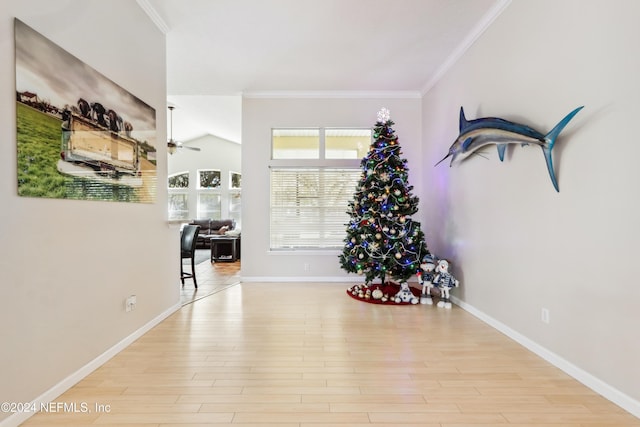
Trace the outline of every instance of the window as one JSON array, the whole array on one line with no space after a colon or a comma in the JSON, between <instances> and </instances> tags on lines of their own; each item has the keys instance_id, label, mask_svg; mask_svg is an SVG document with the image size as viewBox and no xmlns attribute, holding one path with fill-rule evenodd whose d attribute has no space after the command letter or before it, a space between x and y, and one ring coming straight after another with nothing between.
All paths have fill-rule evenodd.
<instances>
[{"instance_id":1,"label":"window","mask_svg":"<svg viewBox=\"0 0 640 427\"><path fill-rule=\"evenodd\" d=\"M184 189L188 188L189 184L189 172L181 172L176 174L170 175L168 178L168 189Z\"/></svg>"},{"instance_id":2,"label":"window","mask_svg":"<svg viewBox=\"0 0 640 427\"><path fill-rule=\"evenodd\" d=\"M346 212L348 204L352 197L361 172L357 169L309 168L299 169L271 168L271 249L296 248L339 248L345 235L345 225L350 220Z\"/></svg>"},{"instance_id":3,"label":"window","mask_svg":"<svg viewBox=\"0 0 640 427\"><path fill-rule=\"evenodd\" d=\"M237 172L229 171L229 182L228 205L229 218L234 219L236 223L236 228L239 229L241 228L241 174Z\"/></svg>"},{"instance_id":4,"label":"window","mask_svg":"<svg viewBox=\"0 0 640 427\"><path fill-rule=\"evenodd\" d=\"M220 170L207 169L203 170L198 170L198 189L212 189L220 187L221 183L221 175Z\"/></svg>"},{"instance_id":5,"label":"window","mask_svg":"<svg viewBox=\"0 0 640 427\"><path fill-rule=\"evenodd\" d=\"M221 219L221 195L217 192L199 192L198 196L197 217L203 219L207 218L214 219Z\"/></svg>"},{"instance_id":6,"label":"window","mask_svg":"<svg viewBox=\"0 0 640 427\"><path fill-rule=\"evenodd\" d=\"M320 159L320 129L273 129L272 134L272 159Z\"/></svg>"},{"instance_id":7,"label":"window","mask_svg":"<svg viewBox=\"0 0 640 427\"><path fill-rule=\"evenodd\" d=\"M370 129L326 129L325 133L326 159L362 159L368 151L371 144L372 133Z\"/></svg>"},{"instance_id":8,"label":"window","mask_svg":"<svg viewBox=\"0 0 640 427\"><path fill-rule=\"evenodd\" d=\"M229 184L230 182L229 188L232 189L240 189L241 187L241 174L236 172L230 172L229 175Z\"/></svg>"},{"instance_id":9,"label":"window","mask_svg":"<svg viewBox=\"0 0 640 427\"><path fill-rule=\"evenodd\" d=\"M169 213L169 220L184 220L189 219L188 200L188 193L169 193L168 197Z\"/></svg>"},{"instance_id":10,"label":"window","mask_svg":"<svg viewBox=\"0 0 640 427\"><path fill-rule=\"evenodd\" d=\"M359 162L370 147L372 133L370 129L274 129L272 133L272 160L270 166L270 250L337 249L344 245L345 227L349 220L347 212L348 204L352 199L356 186L361 174Z\"/></svg>"},{"instance_id":11,"label":"window","mask_svg":"<svg viewBox=\"0 0 640 427\"><path fill-rule=\"evenodd\" d=\"M241 228L241 191L231 191L229 194L229 207L228 205L229 218L234 219L236 223L236 228L239 229Z\"/></svg>"},{"instance_id":12,"label":"window","mask_svg":"<svg viewBox=\"0 0 640 427\"><path fill-rule=\"evenodd\" d=\"M168 187L169 191L168 198L168 220L185 220L189 219L188 198L189 176L189 172L181 172L168 176Z\"/></svg>"},{"instance_id":13,"label":"window","mask_svg":"<svg viewBox=\"0 0 640 427\"><path fill-rule=\"evenodd\" d=\"M220 170L212 169L199 169L197 172L198 180L197 187L198 191L197 196L198 200L197 205L197 218L204 219L204 218L217 219L221 219L221 195L219 190L221 186L221 174Z\"/></svg>"}]
</instances>

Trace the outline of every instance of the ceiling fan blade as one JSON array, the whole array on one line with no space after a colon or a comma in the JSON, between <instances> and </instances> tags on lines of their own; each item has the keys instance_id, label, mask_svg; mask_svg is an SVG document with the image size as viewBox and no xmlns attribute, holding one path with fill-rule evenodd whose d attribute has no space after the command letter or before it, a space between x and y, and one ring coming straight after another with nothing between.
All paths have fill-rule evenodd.
<instances>
[{"instance_id":1,"label":"ceiling fan blade","mask_svg":"<svg viewBox=\"0 0 640 427\"><path fill-rule=\"evenodd\" d=\"M169 154L175 153L177 149L186 148L195 151L200 151L200 148L196 147L184 146L181 142L173 140L173 131L172 133L173 125L173 110L176 106L169 105L168 107L170 114L170 137L167 143Z\"/></svg>"}]
</instances>

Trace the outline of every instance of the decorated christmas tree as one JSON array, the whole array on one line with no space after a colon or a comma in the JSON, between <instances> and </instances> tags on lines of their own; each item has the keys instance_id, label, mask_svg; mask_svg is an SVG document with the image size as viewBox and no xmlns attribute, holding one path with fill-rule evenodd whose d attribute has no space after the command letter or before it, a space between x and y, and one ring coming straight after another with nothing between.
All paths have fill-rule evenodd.
<instances>
[{"instance_id":1,"label":"decorated christmas tree","mask_svg":"<svg viewBox=\"0 0 640 427\"><path fill-rule=\"evenodd\" d=\"M411 195L413 187L409 184L407 162L402 156L401 148L398 142L388 110L384 108L378 113L378 118L373 131L373 140L368 153L361 161L362 173L348 211L350 219L346 230L345 245L340 258L341 267L346 271L364 275L366 284L371 284L374 279L379 278L383 285L388 277L403 283L417 272L423 256L429 254L419 222L413 221L411 217L418 209L418 197Z\"/></svg>"}]
</instances>

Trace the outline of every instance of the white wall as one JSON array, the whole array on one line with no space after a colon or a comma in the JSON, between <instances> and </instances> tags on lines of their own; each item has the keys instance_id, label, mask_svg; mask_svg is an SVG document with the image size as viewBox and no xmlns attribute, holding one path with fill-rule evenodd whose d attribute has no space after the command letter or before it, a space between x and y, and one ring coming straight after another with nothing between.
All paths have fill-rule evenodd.
<instances>
[{"instance_id":1,"label":"white wall","mask_svg":"<svg viewBox=\"0 0 640 427\"><path fill-rule=\"evenodd\" d=\"M372 127L377 119L377 112L383 107L389 108L404 156L408 160L409 178L416 195L420 192L419 172L420 166L420 99L416 97L387 99L375 98L352 99L346 98L297 98L293 99L273 98L247 98L243 100L242 158L243 172L243 218L242 277L244 281L267 280L344 280L348 277L358 281L359 276L349 275L339 267L338 250L327 253L269 253L269 170L271 131L272 127ZM304 264L309 264L309 270L305 271Z\"/></svg>"},{"instance_id":2,"label":"white wall","mask_svg":"<svg viewBox=\"0 0 640 427\"><path fill-rule=\"evenodd\" d=\"M197 182L198 176L196 172L200 169L216 169L221 171L221 185L219 191L222 197L221 219L229 218L229 197L230 179L229 172L242 173L241 166L241 145L212 135L208 135L184 142L184 146L199 147L200 151L191 150L184 148L169 157L168 162L168 175L183 172L189 172L189 218L197 218Z\"/></svg>"},{"instance_id":3,"label":"white wall","mask_svg":"<svg viewBox=\"0 0 640 427\"><path fill-rule=\"evenodd\" d=\"M527 124L545 133L576 106L586 105L562 133L553 154L561 192L554 192L539 147L514 147L501 165L494 149L485 152L489 159L476 157L449 168L448 162L424 169L424 198L428 229L440 231L428 242L437 255L450 258L462 284L455 294L470 307L546 349L588 378L594 378L601 391L611 387L609 395L640 413L640 341L638 337L640 291L635 268L640 230L639 167L640 149L635 128L640 112L640 57L633 48L640 38L640 3L634 0L609 2L568 0L513 1L482 37L424 98L423 105L423 134L426 164L433 165L443 157L458 133L458 111L464 105L468 120L484 116L497 116ZM550 324L541 323L541 308L550 310Z\"/></svg>"},{"instance_id":4,"label":"white wall","mask_svg":"<svg viewBox=\"0 0 640 427\"><path fill-rule=\"evenodd\" d=\"M17 197L14 39L13 18L17 18L155 108L157 117L158 141L166 139L165 40L135 2L120 1L107 7L104 3L77 0L23 0L3 3L0 13L0 95L0 203L0 242L1 300L0 321L0 402L28 402L43 396L52 399L72 383L80 371L132 334L179 306L179 262L177 232L166 225L166 187L160 187L155 204L122 203ZM124 299L131 294L137 294L137 310L125 313ZM166 157L161 155L158 164L158 181L166 183ZM0 425L14 425L19 419L3 412L0 416ZM52 69L52 73L64 74L64 70Z\"/></svg>"}]
</instances>

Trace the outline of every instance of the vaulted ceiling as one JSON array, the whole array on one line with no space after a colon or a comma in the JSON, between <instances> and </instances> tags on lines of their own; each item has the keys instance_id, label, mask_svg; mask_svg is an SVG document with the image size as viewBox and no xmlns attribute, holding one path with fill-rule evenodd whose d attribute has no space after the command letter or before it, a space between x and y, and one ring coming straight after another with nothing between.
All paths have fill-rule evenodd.
<instances>
[{"instance_id":1,"label":"vaulted ceiling","mask_svg":"<svg viewBox=\"0 0 640 427\"><path fill-rule=\"evenodd\" d=\"M245 94L312 94L319 93L363 95L395 93L402 96L424 94L446 69L459 57L506 6L509 0L181 0L137 0L140 5L167 37L167 78L168 102L175 104L173 134L176 139L185 141L204 134L212 134L240 143L240 95Z\"/></svg>"}]
</instances>

